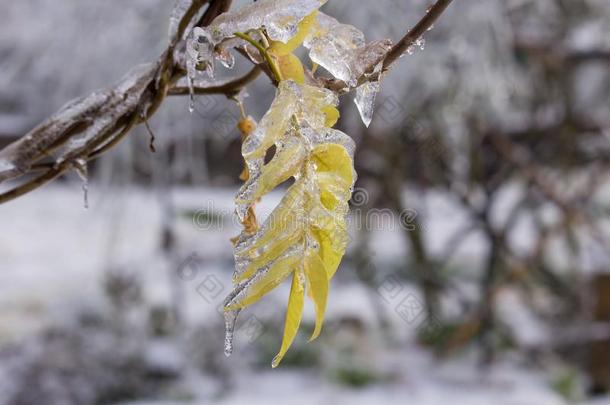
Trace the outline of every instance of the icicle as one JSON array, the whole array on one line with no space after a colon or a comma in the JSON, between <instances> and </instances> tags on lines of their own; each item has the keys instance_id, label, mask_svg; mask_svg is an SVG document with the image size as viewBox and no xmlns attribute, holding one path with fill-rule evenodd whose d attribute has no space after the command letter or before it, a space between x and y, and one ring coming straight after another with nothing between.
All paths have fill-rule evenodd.
<instances>
[{"instance_id":1,"label":"icicle","mask_svg":"<svg viewBox=\"0 0 610 405\"><path fill-rule=\"evenodd\" d=\"M195 101L194 82L193 78L189 73L187 76L187 80L189 92L189 111L192 115L195 109Z\"/></svg>"},{"instance_id":2,"label":"icicle","mask_svg":"<svg viewBox=\"0 0 610 405\"><path fill-rule=\"evenodd\" d=\"M363 122L367 128L370 126L373 118L376 96L380 89L380 84L376 81L374 82L366 82L357 88L357 95L355 99L355 102Z\"/></svg>"},{"instance_id":3,"label":"icicle","mask_svg":"<svg viewBox=\"0 0 610 405\"><path fill-rule=\"evenodd\" d=\"M424 38L419 38L417 42L416 43L422 51L425 49L425 44L426 42Z\"/></svg>"},{"instance_id":4,"label":"icicle","mask_svg":"<svg viewBox=\"0 0 610 405\"><path fill-rule=\"evenodd\" d=\"M77 159L74 164L74 167L76 172L82 181L82 185L84 206L85 210L89 208L88 193L89 185L88 170L87 161L84 159Z\"/></svg>"},{"instance_id":5,"label":"icicle","mask_svg":"<svg viewBox=\"0 0 610 405\"><path fill-rule=\"evenodd\" d=\"M357 89L355 102L363 122L368 129L372 121L375 107L375 103L376 97L380 90L380 76L383 66L382 62L376 66L376 67L372 75L374 79L361 85Z\"/></svg>"},{"instance_id":6,"label":"icicle","mask_svg":"<svg viewBox=\"0 0 610 405\"><path fill-rule=\"evenodd\" d=\"M233 350L233 344L235 327L238 315L241 310L234 310L230 311L224 311L225 329L224 354L228 357L232 354Z\"/></svg>"}]
</instances>

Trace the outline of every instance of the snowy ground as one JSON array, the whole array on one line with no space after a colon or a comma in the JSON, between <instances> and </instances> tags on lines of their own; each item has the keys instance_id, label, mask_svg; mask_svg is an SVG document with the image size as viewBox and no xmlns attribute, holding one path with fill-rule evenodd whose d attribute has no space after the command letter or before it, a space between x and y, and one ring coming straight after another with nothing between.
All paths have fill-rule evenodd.
<instances>
[{"instance_id":1,"label":"snowy ground","mask_svg":"<svg viewBox=\"0 0 610 405\"><path fill-rule=\"evenodd\" d=\"M150 302L167 302L170 296L167 280L168 268L185 265L193 255L206 259L197 264L197 274L182 279L187 318L194 323L210 320L208 324L220 323L216 307L230 284L231 246L228 239L238 232L231 219L233 190L178 191L174 197L176 210L216 212L224 219L182 216L175 222L178 250L177 257L169 261L160 254L159 241L162 213L157 194L132 188L120 190L91 186L90 209L84 210L80 186L73 184L46 187L0 208L0 344L19 341L50 326L74 317L83 308L95 308L105 305L100 283L107 269L121 268L137 274L143 282L145 298ZM466 354L440 364L416 345L380 347L374 332L375 314L366 291L347 277L334 284L329 303L329 322L356 317L367 327L360 355L364 362L388 376L384 381L358 389L349 388L329 378L329 366L316 371L287 368L276 370L243 368L239 358L249 350L238 334L237 350L233 358L226 360L226 367L234 367L231 389L219 396L210 386L209 379L195 372L184 381L190 393L190 403L253 404L275 402L287 404L330 404L339 401L352 404L392 403L476 405L494 403L498 405L561 404L566 403L551 387L552 374L523 367L523 359L504 360L490 370L479 370L475 358ZM437 222L426 222L436 244L442 242L445 228L458 229L463 218L445 202L439 199L431 204ZM400 230L376 232L373 249L375 254L389 260L400 259L403 243ZM386 299L385 309L400 341L411 341L418 324L410 324L395 310L396 302ZM271 316L281 320L286 291L281 289L263 302L260 312L274 311ZM508 296L504 310L520 324L536 323L515 310L519 305ZM465 259L477 257L483 248L475 236L462 249L461 256ZM219 292L212 297L203 295L200 288L202 280L210 276L217 280ZM524 340L539 341L545 337L533 326L523 328ZM172 358L172 353L181 353L179 348L173 347L168 350L150 350L163 361ZM321 345L331 349L328 359L332 358L333 327L322 340ZM261 210L267 213L278 199L277 194L262 205ZM403 296L418 295L404 285ZM380 285L381 294L391 286ZM595 404L610 403L599 399ZM182 400L165 404L186 403ZM338 335L347 332L334 329ZM267 334L280 333L271 329ZM307 312L311 321L311 307Z\"/></svg>"}]
</instances>

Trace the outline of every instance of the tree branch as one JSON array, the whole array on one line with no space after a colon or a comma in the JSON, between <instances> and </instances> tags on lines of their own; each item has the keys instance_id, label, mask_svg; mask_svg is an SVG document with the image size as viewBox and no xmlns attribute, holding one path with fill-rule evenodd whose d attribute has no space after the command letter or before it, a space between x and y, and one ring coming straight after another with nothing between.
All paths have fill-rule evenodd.
<instances>
[{"instance_id":1,"label":"tree branch","mask_svg":"<svg viewBox=\"0 0 610 405\"><path fill-rule=\"evenodd\" d=\"M13 189L0 195L0 204L13 199L37 188L73 168L77 160L87 161L97 157L118 143L137 125L151 117L157 110L167 95L169 90L185 73L174 59L174 51L183 41L184 34L204 5L209 4L207 9L194 25L207 25L219 15L230 8L233 0L193 0L178 25L178 30L168 47L154 64L147 65L125 78L115 87L95 92L88 96L68 104L57 113L24 136L0 151L0 183L17 178L36 170L47 170L41 176L29 180ZM67 147L64 153L51 164L37 162L63 147ZM226 91L235 91L227 87Z\"/></svg>"},{"instance_id":2,"label":"tree branch","mask_svg":"<svg viewBox=\"0 0 610 405\"><path fill-rule=\"evenodd\" d=\"M429 8L425 16L399 41L390 51L387 55L384 62L383 69L386 70L407 51L409 47L413 46L424 33L429 30L443 13L452 1L453 0L438 0L434 5Z\"/></svg>"}]
</instances>

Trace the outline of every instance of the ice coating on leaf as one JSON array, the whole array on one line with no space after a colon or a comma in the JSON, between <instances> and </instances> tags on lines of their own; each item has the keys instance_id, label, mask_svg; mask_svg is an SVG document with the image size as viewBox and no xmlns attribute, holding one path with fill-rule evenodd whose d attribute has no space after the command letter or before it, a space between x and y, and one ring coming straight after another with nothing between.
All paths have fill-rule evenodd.
<instances>
[{"instance_id":1,"label":"ice coating on leaf","mask_svg":"<svg viewBox=\"0 0 610 405\"><path fill-rule=\"evenodd\" d=\"M221 15L214 20L209 29L212 35L213 43L217 44L224 39L232 36L237 32L243 32L264 27L272 40L286 42L296 33L299 22L305 17L322 6L328 0L261 0L248 4L234 11L230 11Z\"/></svg>"},{"instance_id":2,"label":"ice coating on leaf","mask_svg":"<svg viewBox=\"0 0 610 405\"><path fill-rule=\"evenodd\" d=\"M296 179L278 206L255 234L242 233L235 244L235 256L236 268L232 280L238 285L225 302L226 318L228 322L227 337L232 339L235 312L257 301L293 274L292 286L286 316L284 336L281 348L272 365L277 366L294 340L300 323L305 289L314 303L316 315L316 324L312 339L316 338L321 331L327 299L329 281L336 271L348 243L346 216L349 208L348 204L355 179L353 163L354 142L346 135L337 130L324 127L315 128L309 121L292 119L287 139L281 141L273 159L263 167L258 177L247 185L251 199L262 195L290 176ZM302 88L302 94L315 93L312 89ZM314 105L303 104L302 110L313 109ZM325 104L318 104L319 111ZM320 100L329 101L322 96ZM318 97L324 92L317 92Z\"/></svg>"},{"instance_id":3,"label":"ice coating on leaf","mask_svg":"<svg viewBox=\"0 0 610 405\"><path fill-rule=\"evenodd\" d=\"M193 82L199 71L205 71L209 77L214 77L214 59L218 59L227 67L233 67L233 58L229 50L238 45L244 45L241 40L230 45L226 42L235 41L235 34L264 28L269 38L274 41L288 42L297 32L299 24L302 20L323 5L328 0L261 0L255 3L248 4L236 10L224 13L217 17L209 27L202 28L198 27L194 28L187 41L187 74ZM250 34L256 39L256 32ZM221 42L223 49L217 49Z\"/></svg>"},{"instance_id":4,"label":"ice coating on leaf","mask_svg":"<svg viewBox=\"0 0 610 405\"><path fill-rule=\"evenodd\" d=\"M353 59L354 52L365 45L365 41L364 34L356 28L350 25L340 23L334 18L320 12L317 17L318 25L307 39L304 44L310 51L309 55L311 60L324 68L338 79L343 81L352 87L356 84L354 75L351 66Z\"/></svg>"},{"instance_id":5,"label":"ice coating on leaf","mask_svg":"<svg viewBox=\"0 0 610 405\"><path fill-rule=\"evenodd\" d=\"M334 107L338 105L338 96L333 92L326 89L305 85L300 85L290 80L280 82L275 99L266 115L262 119L257 128L243 143L242 153L247 164L250 175L250 179L240 190L236 199L238 217L243 220L252 201L264 194L288 178L284 174L293 171L293 165L298 164L305 158L305 147L288 135L296 133L295 122L305 122L314 129L321 129L325 127L327 117L323 110L324 107L330 106ZM264 168L264 159L267 152L275 144L278 160L270 163ZM268 184L260 184L261 173L266 170L271 171L277 176L275 180ZM288 137L289 147L282 143Z\"/></svg>"},{"instance_id":6,"label":"ice coating on leaf","mask_svg":"<svg viewBox=\"0 0 610 405\"><path fill-rule=\"evenodd\" d=\"M356 28L350 25L340 23L335 19L323 13L319 12L317 16L317 25L306 39L304 45L310 49L309 55L312 61L323 67L336 78L344 82L350 87L356 87L362 76L368 73L382 61L392 46L392 42L386 39L372 42L366 45L364 34Z\"/></svg>"},{"instance_id":7,"label":"ice coating on leaf","mask_svg":"<svg viewBox=\"0 0 610 405\"><path fill-rule=\"evenodd\" d=\"M380 89L380 85L378 81L371 82L367 82L361 85L357 88L355 102L361 118L366 127L368 128L372 122L374 111L376 97Z\"/></svg>"}]
</instances>

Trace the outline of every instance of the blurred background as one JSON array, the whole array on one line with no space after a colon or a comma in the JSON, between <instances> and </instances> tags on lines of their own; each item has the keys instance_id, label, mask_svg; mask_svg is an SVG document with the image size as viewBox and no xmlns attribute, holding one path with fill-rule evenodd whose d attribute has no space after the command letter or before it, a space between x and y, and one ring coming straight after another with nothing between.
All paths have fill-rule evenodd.
<instances>
[{"instance_id":1,"label":"blurred background","mask_svg":"<svg viewBox=\"0 0 610 405\"><path fill-rule=\"evenodd\" d=\"M312 307L306 307L304 330L278 370L269 367L280 343L288 290L285 285L245 312L238 326L235 354L227 359L223 353L223 322L218 308L231 289L232 239L240 230L232 210L241 166L238 106L222 96L197 96L195 112L189 113L187 96L169 99L149 123L155 136L156 154L149 151L150 135L142 126L92 166L86 181L73 174L0 207L0 405L73 404L228 404L281 402L286 404L377 403L447 404L610 404L610 3L604 0L456 0L425 38L427 43L402 59L384 79L372 126L364 128L350 94L342 98L340 128L356 139L358 181L352 202L350 248L331 287L326 327L318 342L305 343L313 322ZM22 0L0 3L0 148L21 136L68 101L114 82L135 65L156 59L167 45L172 0ZM329 1L323 11L364 31L368 39L399 38L420 19L431 2L422 0ZM259 120L271 102L275 91L264 76L247 88L246 112ZM259 208L262 218L280 201L282 189L265 198ZM234 77L249 67L245 62L220 77Z\"/></svg>"}]
</instances>

